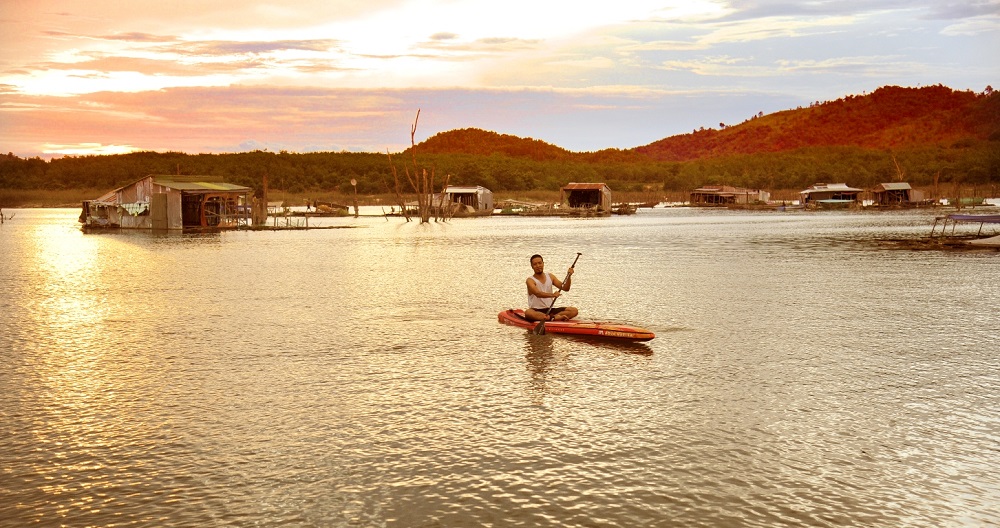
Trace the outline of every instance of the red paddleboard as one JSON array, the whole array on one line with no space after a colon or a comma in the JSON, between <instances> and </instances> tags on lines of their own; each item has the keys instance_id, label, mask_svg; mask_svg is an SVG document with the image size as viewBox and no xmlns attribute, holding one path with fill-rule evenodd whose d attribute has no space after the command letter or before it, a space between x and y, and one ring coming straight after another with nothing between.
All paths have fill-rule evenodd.
<instances>
[{"instance_id":1,"label":"red paddleboard","mask_svg":"<svg viewBox=\"0 0 1000 528\"><path fill-rule=\"evenodd\" d=\"M560 334L611 339L626 341L650 341L656 336L652 331L644 328L608 322L578 319L574 319L566 321L545 321L545 333ZM499 312L498 317L500 323L527 329L533 329L538 323L525 318L522 309L510 309Z\"/></svg>"}]
</instances>

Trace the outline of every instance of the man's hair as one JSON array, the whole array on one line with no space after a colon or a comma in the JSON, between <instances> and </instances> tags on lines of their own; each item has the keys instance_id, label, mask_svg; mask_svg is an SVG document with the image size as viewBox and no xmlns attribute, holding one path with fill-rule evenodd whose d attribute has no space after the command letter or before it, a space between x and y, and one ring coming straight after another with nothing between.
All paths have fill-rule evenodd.
<instances>
[{"instance_id":1,"label":"man's hair","mask_svg":"<svg viewBox=\"0 0 1000 528\"><path fill-rule=\"evenodd\" d=\"M529 260L529 263L533 261L535 258L539 258L544 260L542 256L538 254L535 254L531 256Z\"/></svg>"}]
</instances>

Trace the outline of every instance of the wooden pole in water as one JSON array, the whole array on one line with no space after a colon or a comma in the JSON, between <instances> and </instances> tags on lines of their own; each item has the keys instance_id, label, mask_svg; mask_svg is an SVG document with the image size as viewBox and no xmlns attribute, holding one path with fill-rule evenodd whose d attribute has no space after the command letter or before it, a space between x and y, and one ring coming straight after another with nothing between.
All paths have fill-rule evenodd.
<instances>
[{"instance_id":1,"label":"wooden pole in water","mask_svg":"<svg viewBox=\"0 0 1000 528\"><path fill-rule=\"evenodd\" d=\"M356 179L352 178L350 182L354 189L354 193L353 204L355 212L354 217L358 218L359 214L358 207L357 195L357 191L356 187L357 183Z\"/></svg>"}]
</instances>

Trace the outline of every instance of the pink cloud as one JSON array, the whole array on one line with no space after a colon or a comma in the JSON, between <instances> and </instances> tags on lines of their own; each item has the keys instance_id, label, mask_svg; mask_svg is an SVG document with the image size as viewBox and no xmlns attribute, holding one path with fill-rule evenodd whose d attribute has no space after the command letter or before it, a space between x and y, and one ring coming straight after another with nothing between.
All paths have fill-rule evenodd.
<instances>
[{"instance_id":1,"label":"pink cloud","mask_svg":"<svg viewBox=\"0 0 1000 528\"><path fill-rule=\"evenodd\" d=\"M0 130L0 149L24 156L40 155L47 145L129 145L138 150L179 151L192 153L245 151L248 144L271 150L397 152L409 145L409 129L417 109L422 110L417 142L447 130L473 127L539 139L572 150L581 151L633 147L713 123L734 121L761 110L770 111L793 107L802 101L747 96L712 93L669 98L655 93L596 93L522 89L471 90L290 88L233 86L217 88L179 88L137 93L98 93L75 97L29 96L0 91L0 113L6 125ZM716 110L709 116L702 110L709 100Z\"/></svg>"}]
</instances>

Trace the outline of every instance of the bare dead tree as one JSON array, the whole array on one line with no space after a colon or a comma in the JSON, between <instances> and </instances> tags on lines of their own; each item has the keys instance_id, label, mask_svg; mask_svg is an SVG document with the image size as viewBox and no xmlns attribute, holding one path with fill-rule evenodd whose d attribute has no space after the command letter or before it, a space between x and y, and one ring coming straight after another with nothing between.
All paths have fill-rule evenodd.
<instances>
[{"instance_id":1,"label":"bare dead tree","mask_svg":"<svg viewBox=\"0 0 1000 528\"><path fill-rule=\"evenodd\" d=\"M451 218L453 212L452 203L445 204L444 200L447 195L447 189L449 185L450 178L450 174L447 174L445 182L442 187L440 207L437 213L437 220L446 221Z\"/></svg>"},{"instance_id":2,"label":"bare dead tree","mask_svg":"<svg viewBox=\"0 0 1000 528\"><path fill-rule=\"evenodd\" d=\"M394 186L393 191L401 213L408 223L410 220L409 210L406 207L404 195L403 195L397 170L392 161L391 155L387 149L387 157L389 158L390 164L394 179Z\"/></svg>"},{"instance_id":3,"label":"bare dead tree","mask_svg":"<svg viewBox=\"0 0 1000 528\"><path fill-rule=\"evenodd\" d=\"M905 173L902 169L898 163L896 158L894 154L890 152L895 168L896 172L896 182L904 182Z\"/></svg>"},{"instance_id":4,"label":"bare dead tree","mask_svg":"<svg viewBox=\"0 0 1000 528\"><path fill-rule=\"evenodd\" d=\"M421 169L416 161L415 135L419 118L420 110L418 109L414 122L411 128L411 161L412 167L404 166L404 173L411 188L417 194L417 205L420 223L428 223L433 205L434 174L433 169L429 172L425 169ZM397 183L397 190L399 178L394 164L392 170Z\"/></svg>"}]
</instances>

